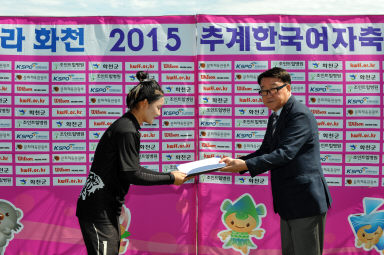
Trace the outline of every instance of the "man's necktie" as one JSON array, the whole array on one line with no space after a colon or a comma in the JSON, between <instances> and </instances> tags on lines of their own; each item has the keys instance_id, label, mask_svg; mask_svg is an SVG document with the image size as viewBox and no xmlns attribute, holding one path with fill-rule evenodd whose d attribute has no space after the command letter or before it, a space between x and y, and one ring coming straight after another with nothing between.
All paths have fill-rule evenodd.
<instances>
[{"instance_id":1,"label":"man's necktie","mask_svg":"<svg viewBox=\"0 0 384 255\"><path fill-rule=\"evenodd\" d=\"M272 116L272 134L274 134L277 122L279 116L278 116L274 111L271 116Z\"/></svg>"}]
</instances>

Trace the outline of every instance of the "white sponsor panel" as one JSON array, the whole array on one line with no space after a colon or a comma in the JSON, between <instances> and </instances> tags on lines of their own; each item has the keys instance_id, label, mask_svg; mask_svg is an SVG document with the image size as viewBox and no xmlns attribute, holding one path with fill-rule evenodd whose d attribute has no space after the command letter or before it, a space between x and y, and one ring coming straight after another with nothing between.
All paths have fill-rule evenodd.
<instances>
[{"instance_id":1,"label":"white sponsor panel","mask_svg":"<svg viewBox=\"0 0 384 255\"><path fill-rule=\"evenodd\" d=\"M23 128L34 129L36 128L41 129L48 129L49 127L49 120L47 119L15 119L15 128L18 129L25 129Z\"/></svg>"},{"instance_id":2,"label":"white sponsor panel","mask_svg":"<svg viewBox=\"0 0 384 255\"><path fill-rule=\"evenodd\" d=\"M269 116L269 112L267 107L235 107L235 116L253 116L257 117L262 116Z\"/></svg>"},{"instance_id":3,"label":"white sponsor panel","mask_svg":"<svg viewBox=\"0 0 384 255\"><path fill-rule=\"evenodd\" d=\"M249 118L245 119L235 119L235 126L236 128L240 127L247 128L251 127L260 128L266 128L267 126L268 119L252 119Z\"/></svg>"},{"instance_id":4,"label":"white sponsor panel","mask_svg":"<svg viewBox=\"0 0 384 255\"><path fill-rule=\"evenodd\" d=\"M162 127L165 128L193 128L195 125L195 119L164 119L163 117L162 122Z\"/></svg>"},{"instance_id":5,"label":"white sponsor panel","mask_svg":"<svg viewBox=\"0 0 384 255\"><path fill-rule=\"evenodd\" d=\"M16 177L16 186L50 186L50 177Z\"/></svg>"},{"instance_id":6,"label":"white sponsor panel","mask_svg":"<svg viewBox=\"0 0 384 255\"><path fill-rule=\"evenodd\" d=\"M52 99L52 105L86 105L86 97L84 96L53 96Z\"/></svg>"},{"instance_id":7,"label":"white sponsor panel","mask_svg":"<svg viewBox=\"0 0 384 255\"><path fill-rule=\"evenodd\" d=\"M193 139L195 138L195 134L194 130L176 130L164 131L163 129L162 134L162 138L163 140L178 139ZM153 138L158 140L158 131L156 135L157 138ZM149 139L147 138L146 138L142 136L142 137L142 139ZM156 131L151 131L151 133L156 132ZM141 132L142 135L143 135L142 133L144 132Z\"/></svg>"},{"instance_id":8,"label":"white sponsor panel","mask_svg":"<svg viewBox=\"0 0 384 255\"><path fill-rule=\"evenodd\" d=\"M380 140L380 132L378 131L346 131L346 140Z\"/></svg>"},{"instance_id":9,"label":"white sponsor panel","mask_svg":"<svg viewBox=\"0 0 384 255\"><path fill-rule=\"evenodd\" d=\"M55 129L79 129L86 128L86 120L84 119L53 119L52 122L52 128Z\"/></svg>"},{"instance_id":10,"label":"white sponsor panel","mask_svg":"<svg viewBox=\"0 0 384 255\"><path fill-rule=\"evenodd\" d=\"M39 85L21 84L16 84L15 87L15 93L21 93L26 94L30 93L37 94L47 94L49 93L49 89L48 85Z\"/></svg>"},{"instance_id":11,"label":"white sponsor panel","mask_svg":"<svg viewBox=\"0 0 384 255\"><path fill-rule=\"evenodd\" d=\"M347 83L348 82L379 82L380 80L380 74L379 72L375 73L374 72L370 73L366 72L362 73L356 72L347 72L345 75Z\"/></svg>"},{"instance_id":12,"label":"white sponsor panel","mask_svg":"<svg viewBox=\"0 0 384 255\"><path fill-rule=\"evenodd\" d=\"M52 108L51 112L53 117L85 117L86 115L86 108Z\"/></svg>"},{"instance_id":13,"label":"white sponsor panel","mask_svg":"<svg viewBox=\"0 0 384 255\"><path fill-rule=\"evenodd\" d=\"M341 84L309 84L308 88L308 92L311 93L328 94L343 93L343 85Z\"/></svg>"},{"instance_id":14,"label":"white sponsor panel","mask_svg":"<svg viewBox=\"0 0 384 255\"><path fill-rule=\"evenodd\" d=\"M169 108L163 107L162 110L162 116L166 118L167 117L176 117L180 116L181 117L194 116L195 114L195 109L193 108Z\"/></svg>"},{"instance_id":15,"label":"white sponsor panel","mask_svg":"<svg viewBox=\"0 0 384 255\"><path fill-rule=\"evenodd\" d=\"M232 81L232 73L228 72L229 73L225 73L203 72L199 72L198 75L198 81L203 82L228 82Z\"/></svg>"},{"instance_id":16,"label":"white sponsor panel","mask_svg":"<svg viewBox=\"0 0 384 255\"><path fill-rule=\"evenodd\" d=\"M341 154L321 153L320 155L320 159L321 163L342 163L343 157L343 155Z\"/></svg>"},{"instance_id":17,"label":"white sponsor panel","mask_svg":"<svg viewBox=\"0 0 384 255\"><path fill-rule=\"evenodd\" d=\"M380 105L381 101L381 97L379 96L347 96L346 99L346 105Z\"/></svg>"},{"instance_id":18,"label":"white sponsor panel","mask_svg":"<svg viewBox=\"0 0 384 255\"><path fill-rule=\"evenodd\" d=\"M345 180L345 186L370 187L378 187L379 185L379 178L373 178L355 177L346 177Z\"/></svg>"},{"instance_id":19,"label":"white sponsor panel","mask_svg":"<svg viewBox=\"0 0 384 255\"><path fill-rule=\"evenodd\" d=\"M13 125L11 124L13 123L11 119L0 119L0 128L12 128Z\"/></svg>"},{"instance_id":20,"label":"white sponsor panel","mask_svg":"<svg viewBox=\"0 0 384 255\"><path fill-rule=\"evenodd\" d=\"M185 96L187 95L181 96L176 96L172 95L174 96L166 96L164 97L165 105L176 105L178 106L183 105L187 105L194 106L195 104L195 97L193 96Z\"/></svg>"},{"instance_id":21,"label":"white sponsor panel","mask_svg":"<svg viewBox=\"0 0 384 255\"><path fill-rule=\"evenodd\" d=\"M15 142L15 150L18 151L35 151L48 152L50 149L50 143L35 142L33 143Z\"/></svg>"},{"instance_id":22,"label":"white sponsor panel","mask_svg":"<svg viewBox=\"0 0 384 255\"><path fill-rule=\"evenodd\" d=\"M24 166L16 166L16 174L23 175L45 175L50 174L50 166L48 165L35 165L29 166L31 165L26 165Z\"/></svg>"},{"instance_id":23,"label":"white sponsor panel","mask_svg":"<svg viewBox=\"0 0 384 255\"><path fill-rule=\"evenodd\" d=\"M99 62L91 61L93 62L89 62L88 69L91 71L109 71L113 70L114 71L121 71L122 69L122 63L120 62Z\"/></svg>"},{"instance_id":24,"label":"white sponsor panel","mask_svg":"<svg viewBox=\"0 0 384 255\"><path fill-rule=\"evenodd\" d=\"M380 120L376 119L347 119L346 122L346 128L349 129L377 129L381 128L381 125Z\"/></svg>"},{"instance_id":25,"label":"white sponsor panel","mask_svg":"<svg viewBox=\"0 0 384 255\"><path fill-rule=\"evenodd\" d=\"M140 162L159 162L159 153L154 153L144 152L146 153L141 153L140 156Z\"/></svg>"},{"instance_id":26,"label":"white sponsor panel","mask_svg":"<svg viewBox=\"0 0 384 255\"><path fill-rule=\"evenodd\" d=\"M13 166L11 165L0 165L0 174L7 175L13 174Z\"/></svg>"},{"instance_id":27,"label":"white sponsor panel","mask_svg":"<svg viewBox=\"0 0 384 255\"><path fill-rule=\"evenodd\" d=\"M162 82L194 82L194 73L163 73L161 74Z\"/></svg>"},{"instance_id":28,"label":"white sponsor panel","mask_svg":"<svg viewBox=\"0 0 384 255\"><path fill-rule=\"evenodd\" d=\"M229 157L233 157L232 153L230 152L226 152L210 151L200 151L199 155L199 159L206 159L214 157L220 157L218 158Z\"/></svg>"},{"instance_id":29,"label":"white sponsor panel","mask_svg":"<svg viewBox=\"0 0 384 255\"><path fill-rule=\"evenodd\" d=\"M346 152L379 152L380 150L380 144L378 143L346 143Z\"/></svg>"},{"instance_id":30,"label":"white sponsor panel","mask_svg":"<svg viewBox=\"0 0 384 255\"><path fill-rule=\"evenodd\" d=\"M0 186L13 186L13 177L0 177ZM1 166L0 168L1 170Z\"/></svg>"},{"instance_id":31,"label":"white sponsor panel","mask_svg":"<svg viewBox=\"0 0 384 255\"><path fill-rule=\"evenodd\" d=\"M322 140L343 140L343 131L326 131L320 130L319 133L319 139Z\"/></svg>"},{"instance_id":32,"label":"white sponsor panel","mask_svg":"<svg viewBox=\"0 0 384 255\"><path fill-rule=\"evenodd\" d=\"M308 75L308 79L309 81L328 82L342 82L343 80L343 74L341 73L335 73L317 72L309 72Z\"/></svg>"},{"instance_id":33,"label":"white sponsor panel","mask_svg":"<svg viewBox=\"0 0 384 255\"><path fill-rule=\"evenodd\" d=\"M11 87L12 88L10 84L0 84L0 94L5 93L11 93L12 91Z\"/></svg>"},{"instance_id":34,"label":"white sponsor panel","mask_svg":"<svg viewBox=\"0 0 384 255\"><path fill-rule=\"evenodd\" d=\"M348 70L379 70L380 66L379 61L345 61L345 69Z\"/></svg>"},{"instance_id":35,"label":"white sponsor panel","mask_svg":"<svg viewBox=\"0 0 384 255\"><path fill-rule=\"evenodd\" d=\"M83 94L86 92L85 85L79 84L68 84L64 85L60 84L55 84L53 85L52 86L52 93L55 94Z\"/></svg>"},{"instance_id":36,"label":"white sponsor panel","mask_svg":"<svg viewBox=\"0 0 384 255\"><path fill-rule=\"evenodd\" d=\"M345 168L345 174L348 175L379 175L380 171L378 166L372 166L368 165L362 166L352 166L346 165Z\"/></svg>"},{"instance_id":37,"label":"white sponsor panel","mask_svg":"<svg viewBox=\"0 0 384 255\"><path fill-rule=\"evenodd\" d=\"M84 185L86 181L86 177L53 177L53 186L82 186Z\"/></svg>"},{"instance_id":38,"label":"white sponsor panel","mask_svg":"<svg viewBox=\"0 0 384 255\"><path fill-rule=\"evenodd\" d=\"M180 161L184 162L195 161L195 154L190 152L185 152L183 153L162 153L162 161L165 162Z\"/></svg>"},{"instance_id":39,"label":"white sponsor panel","mask_svg":"<svg viewBox=\"0 0 384 255\"><path fill-rule=\"evenodd\" d=\"M188 141L184 142L163 142L162 145L162 150L165 151L169 151L190 150L194 150L195 148L194 146L195 142L193 141Z\"/></svg>"},{"instance_id":40,"label":"white sponsor panel","mask_svg":"<svg viewBox=\"0 0 384 255\"><path fill-rule=\"evenodd\" d=\"M144 71L142 70L151 71L155 71L159 70L158 63L159 62L126 62L125 65L125 70L128 71Z\"/></svg>"},{"instance_id":41,"label":"white sponsor panel","mask_svg":"<svg viewBox=\"0 0 384 255\"><path fill-rule=\"evenodd\" d=\"M211 130L207 129L200 129L199 132L199 136L200 138L217 139L231 139L233 134L233 131L231 130L225 130L215 129Z\"/></svg>"},{"instance_id":42,"label":"white sponsor panel","mask_svg":"<svg viewBox=\"0 0 384 255\"><path fill-rule=\"evenodd\" d=\"M10 154L2 153L0 156L0 163L12 163L13 161L12 154Z\"/></svg>"},{"instance_id":43,"label":"white sponsor panel","mask_svg":"<svg viewBox=\"0 0 384 255\"><path fill-rule=\"evenodd\" d=\"M161 63L161 69L164 71L193 71L194 69L194 62L169 62L165 61Z\"/></svg>"},{"instance_id":44,"label":"white sponsor panel","mask_svg":"<svg viewBox=\"0 0 384 255\"><path fill-rule=\"evenodd\" d=\"M209 128L210 127L232 127L232 119L228 118L223 118L219 119L213 118L199 118L199 127L205 127Z\"/></svg>"},{"instance_id":45,"label":"white sponsor panel","mask_svg":"<svg viewBox=\"0 0 384 255\"><path fill-rule=\"evenodd\" d=\"M239 151L255 151L259 149L261 145L261 142L236 142L235 145L236 150Z\"/></svg>"},{"instance_id":46,"label":"white sponsor panel","mask_svg":"<svg viewBox=\"0 0 384 255\"><path fill-rule=\"evenodd\" d=\"M104 73L89 73L88 77L90 82L122 82L123 80L123 74L119 73L106 73L102 72Z\"/></svg>"},{"instance_id":47,"label":"white sponsor panel","mask_svg":"<svg viewBox=\"0 0 384 255\"><path fill-rule=\"evenodd\" d=\"M241 93L254 94L258 94L258 92L260 89L259 85L255 83L256 84L235 84L235 93Z\"/></svg>"},{"instance_id":48,"label":"white sponsor panel","mask_svg":"<svg viewBox=\"0 0 384 255\"><path fill-rule=\"evenodd\" d=\"M237 70L267 70L268 68L268 61L235 61L234 64L234 69ZM272 60L272 66L273 64L274 60L273 62ZM300 61L303 62L305 61Z\"/></svg>"},{"instance_id":49,"label":"white sponsor panel","mask_svg":"<svg viewBox=\"0 0 384 255\"><path fill-rule=\"evenodd\" d=\"M346 87L346 92L349 93L360 93L358 94L367 93L380 93L380 85L378 84L347 84Z\"/></svg>"},{"instance_id":50,"label":"white sponsor panel","mask_svg":"<svg viewBox=\"0 0 384 255\"><path fill-rule=\"evenodd\" d=\"M324 165L322 166L323 172L326 175L342 175L342 166L340 165Z\"/></svg>"},{"instance_id":51,"label":"white sponsor panel","mask_svg":"<svg viewBox=\"0 0 384 255\"><path fill-rule=\"evenodd\" d=\"M258 176L251 178L253 177L247 176L235 176L235 184L240 185L261 185L266 186L269 184L268 180L268 176Z\"/></svg>"},{"instance_id":52,"label":"white sponsor panel","mask_svg":"<svg viewBox=\"0 0 384 255\"><path fill-rule=\"evenodd\" d=\"M232 104L232 97L230 96L218 96L204 95L200 95L199 98L199 104L203 104L201 105L207 104L211 104L218 105L223 104L227 105L228 104Z\"/></svg>"},{"instance_id":53,"label":"white sponsor panel","mask_svg":"<svg viewBox=\"0 0 384 255\"><path fill-rule=\"evenodd\" d=\"M86 140L86 131L82 131L78 130L74 131L67 130L63 130L61 131L53 131L52 134L52 139L55 140Z\"/></svg>"},{"instance_id":54,"label":"white sponsor panel","mask_svg":"<svg viewBox=\"0 0 384 255\"><path fill-rule=\"evenodd\" d=\"M85 163L86 161L86 154L67 154L69 153L63 154L56 153L52 154L52 162L55 163Z\"/></svg>"},{"instance_id":55,"label":"white sponsor panel","mask_svg":"<svg viewBox=\"0 0 384 255\"><path fill-rule=\"evenodd\" d=\"M342 61L308 61L308 69L311 70L342 70L343 68Z\"/></svg>"},{"instance_id":56,"label":"white sponsor panel","mask_svg":"<svg viewBox=\"0 0 384 255\"><path fill-rule=\"evenodd\" d=\"M330 186L337 186L341 187L342 185L342 177L330 177L326 176L325 179L329 187Z\"/></svg>"},{"instance_id":57,"label":"white sponsor panel","mask_svg":"<svg viewBox=\"0 0 384 255\"><path fill-rule=\"evenodd\" d=\"M52 70L55 71L85 71L86 69L86 67L85 62L52 62Z\"/></svg>"},{"instance_id":58,"label":"white sponsor panel","mask_svg":"<svg viewBox=\"0 0 384 255\"><path fill-rule=\"evenodd\" d=\"M89 128L94 128L105 129L109 127L115 120L116 119L90 119L89 122Z\"/></svg>"},{"instance_id":59,"label":"white sponsor panel","mask_svg":"<svg viewBox=\"0 0 384 255\"><path fill-rule=\"evenodd\" d=\"M232 184L232 176L228 175L221 175L215 174L217 175L207 174L201 174L203 175L199 175L199 182L201 183L218 184Z\"/></svg>"},{"instance_id":60,"label":"white sponsor panel","mask_svg":"<svg viewBox=\"0 0 384 255\"><path fill-rule=\"evenodd\" d=\"M50 155L48 154L16 154L15 157L16 163L49 163L50 161Z\"/></svg>"},{"instance_id":61,"label":"white sponsor panel","mask_svg":"<svg viewBox=\"0 0 384 255\"><path fill-rule=\"evenodd\" d=\"M122 85L100 85L91 84L88 88L88 92L91 94L119 94L123 93L122 89Z\"/></svg>"},{"instance_id":62,"label":"white sponsor panel","mask_svg":"<svg viewBox=\"0 0 384 255\"><path fill-rule=\"evenodd\" d=\"M66 83L79 83L86 82L86 78L85 73L52 73L51 83L52 82L57 83L55 82ZM48 77L46 81L48 82Z\"/></svg>"},{"instance_id":63,"label":"white sponsor panel","mask_svg":"<svg viewBox=\"0 0 384 255\"><path fill-rule=\"evenodd\" d=\"M356 154L345 154L345 163L350 163L373 164L378 164L381 162L379 162L380 160L379 155L369 154L365 154L360 153Z\"/></svg>"},{"instance_id":64,"label":"white sponsor panel","mask_svg":"<svg viewBox=\"0 0 384 255\"><path fill-rule=\"evenodd\" d=\"M201 70L231 70L232 66L231 61L199 61L198 64L198 69Z\"/></svg>"},{"instance_id":65,"label":"white sponsor panel","mask_svg":"<svg viewBox=\"0 0 384 255\"><path fill-rule=\"evenodd\" d=\"M15 131L15 140L49 140L50 136L50 135L49 131Z\"/></svg>"},{"instance_id":66,"label":"white sponsor panel","mask_svg":"<svg viewBox=\"0 0 384 255\"><path fill-rule=\"evenodd\" d=\"M262 97L258 95L254 95L256 96L235 96L235 104L240 105L248 105L246 104L255 105L260 105L264 106L262 99Z\"/></svg>"},{"instance_id":67,"label":"white sponsor panel","mask_svg":"<svg viewBox=\"0 0 384 255\"><path fill-rule=\"evenodd\" d=\"M322 117L337 117L344 116L343 109L344 108L338 107L339 108L321 107L310 107L311 112L317 117L319 116Z\"/></svg>"},{"instance_id":68,"label":"white sponsor panel","mask_svg":"<svg viewBox=\"0 0 384 255\"><path fill-rule=\"evenodd\" d=\"M317 118L318 127L321 128L343 128L343 120L341 119L323 119Z\"/></svg>"},{"instance_id":69,"label":"white sponsor panel","mask_svg":"<svg viewBox=\"0 0 384 255\"><path fill-rule=\"evenodd\" d=\"M43 96L16 96L15 95L14 100L15 105L49 105L49 97ZM6 104L6 102L0 102L0 104ZM0 99L3 98L5 97L0 97ZM10 100L9 101L10 103Z\"/></svg>"},{"instance_id":70,"label":"white sponsor panel","mask_svg":"<svg viewBox=\"0 0 384 255\"><path fill-rule=\"evenodd\" d=\"M0 140L11 140L13 136L12 131L4 131L0 130Z\"/></svg>"},{"instance_id":71,"label":"white sponsor panel","mask_svg":"<svg viewBox=\"0 0 384 255\"><path fill-rule=\"evenodd\" d=\"M171 84L173 85L168 84L167 85L163 85L161 86L165 94L194 94L195 92L195 87L194 85L184 84ZM129 89L127 90L126 88L126 91L129 91ZM200 90L200 85L199 88Z\"/></svg>"},{"instance_id":72,"label":"white sponsor panel","mask_svg":"<svg viewBox=\"0 0 384 255\"><path fill-rule=\"evenodd\" d=\"M343 105L343 97L341 96L316 96L310 95L312 96L308 96L308 104L311 105Z\"/></svg>"}]
</instances>

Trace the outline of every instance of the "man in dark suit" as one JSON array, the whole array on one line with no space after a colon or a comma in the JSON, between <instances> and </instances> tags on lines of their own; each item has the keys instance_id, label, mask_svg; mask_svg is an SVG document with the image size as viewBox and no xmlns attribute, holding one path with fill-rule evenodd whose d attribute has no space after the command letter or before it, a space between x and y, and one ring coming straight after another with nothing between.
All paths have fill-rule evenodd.
<instances>
[{"instance_id":1,"label":"man in dark suit","mask_svg":"<svg viewBox=\"0 0 384 255\"><path fill-rule=\"evenodd\" d=\"M243 173L248 171L252 177L270 170L274 211L280 215L280 219L282 254L297 255L322 255L326 213L331 204L331 197L323 173L320 162L320 153L317 123L311 111L304 105L296 100L291 94L291 78L288 72L281 68L276 67L262 73L258 78L260 88L259 93L262 97L263 103L273 112L269 118L266 132L260 148L256 151L238 159L233 159L228 157L221 159L227 166L221 171Z\"/></svg>"}]
</instances>

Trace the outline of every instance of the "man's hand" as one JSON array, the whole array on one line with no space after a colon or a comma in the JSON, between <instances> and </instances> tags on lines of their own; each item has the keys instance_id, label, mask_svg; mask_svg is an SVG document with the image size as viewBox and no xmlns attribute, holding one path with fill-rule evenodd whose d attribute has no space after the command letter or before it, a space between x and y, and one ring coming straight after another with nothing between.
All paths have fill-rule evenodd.
<instances>
[{"instance_id":1,"label":"man's hand","mask_svg":"<svg viewBox=\"0 0 384 255\"><path fill-rule=\"evenodd\" d=\"M225 157L220 160L220 163L224 162L227 165L223 168L219 170L225 172L232 172L236 173L237 172L244 171L248 170L247 166L244 160L238 159L234 159L229 157Z\"/></svg>"},{"instance_id":2,"label":"man's hand","mask_svg":"<svg viewBox=\"0 0 384 255\"><path fill-rule=\"evenodd\" d=\"M171 173L174 177L175 178L174 185L180 185L182 184L190 178L186 178L186 174L180 171L172 171Z\"/></svg>"}]
</instances>

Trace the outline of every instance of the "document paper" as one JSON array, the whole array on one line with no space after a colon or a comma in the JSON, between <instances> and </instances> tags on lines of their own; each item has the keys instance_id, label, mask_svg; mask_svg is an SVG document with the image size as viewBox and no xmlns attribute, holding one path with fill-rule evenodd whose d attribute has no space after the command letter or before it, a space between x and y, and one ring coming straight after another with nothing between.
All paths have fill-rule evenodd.
<instances>
[{"instance_id":1,"label":"document paper","mask_svg":"<svg viewBox=\"0 0 384 255\"><path fill-rule=\"evenodd\" d=\"M192 176L201 174L214 171L218 169L225 167L225 163L219 163L220 159L221 158L212 157L214 158L210 158L196 161L178 165L177 167L179 171L184 172L188 176Z\"/></svg>"}]
</instances>

